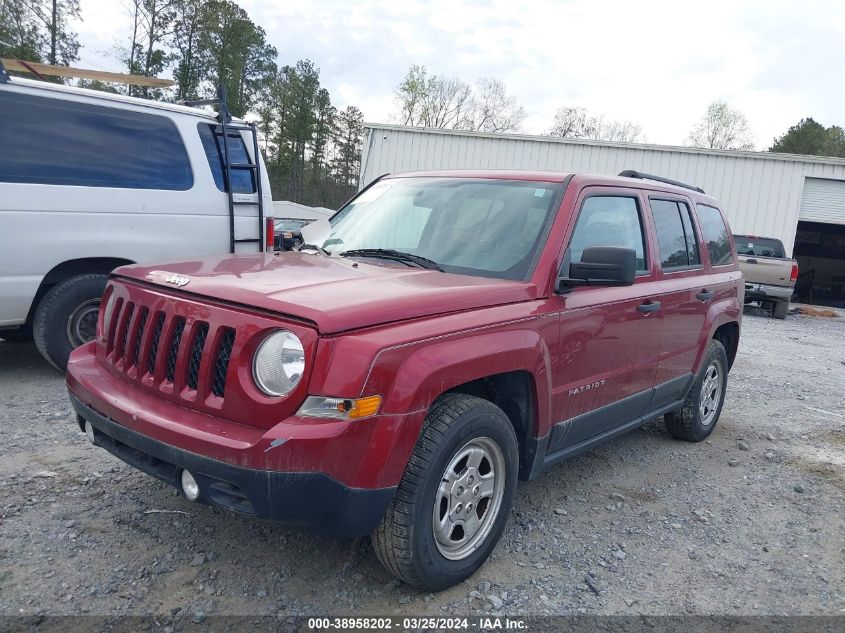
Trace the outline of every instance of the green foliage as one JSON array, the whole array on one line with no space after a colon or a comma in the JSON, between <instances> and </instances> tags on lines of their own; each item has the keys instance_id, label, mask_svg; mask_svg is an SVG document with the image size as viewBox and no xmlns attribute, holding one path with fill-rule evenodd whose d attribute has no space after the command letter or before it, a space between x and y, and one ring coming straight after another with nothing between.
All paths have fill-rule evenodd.
<instances>
[{"instance_id":1,"label":"green foliage","mask_svg":"<svg viewBox=\"0 0 845 633\"><path fill-rule=\"evenodd\" d=\"M810 117L801 120L798 124L790 127L786 133L775 139L768 151L798 154L838 157L845 157L845 132L842 127L834 125L826 128Z\"/></svg>"},{"instance_id":2,"label":"green foliage","mask_svg":"<svg viewBox=\"0 0 845 633\"><path fill-rule=\"evenodd\" d=\"M174 79L176 83L175 97L177 101L182 100L193 100L199 98L199 88L205 74L200 53L200 37L203 25L203 0L176 0L174 7L172 45L174 49L173 59L175 63L174 72Z\"/></svg>"},{"instance_id":3,"label":"green foliage","mask_svg":"<svg viewBox=\"0 0 845 633\"><path fill-rule=\"evenodd\" d=\"M345 161L338 158L349 152L350 145L360 151L363 130L361 113L355 108L348 108L339 114L331 103L329 92L320 85L319 71L310 60L301 60L294 66L285 66L278 70L263 87L257 112L273 190L276 197L317 206L336 207L352 194L357 187L357 160L347 156ZM357 112L357 127L349 124L349 112ZM354 174L347 173L344 169L355 169ZM355 134L359 135L355 140L350 137Z\"/></svg>"},{"instance_id":4,"label":"green foliage","mask_svg":"<svg viewBox=\"0 0 845 633\"><path fill-rule=\"evenodd\" d=\"M115 94L119 94L119 91L113 84L104 82L99 80L94 80L80 79L77 83L78 87L87 89L100 91Z\"/></svg>"},{"instance_id":5,"label":"green foliage","mask_svg":"<svg viewBox=\"0 0 845 633\"><path fill-rule=\"evenodd\" d=\"M356 106L348 106L338 114L336 130L336 144L337 152L332 164L338 183L347 188L350 194L357 186L361 157L363 137L363 114Z\"/></svg>"},{"instance_id":6,"label":"green foliage","mask_svg":"<svg viewBox=\"0 0 845 633\"><path fill-rule=\"evenodd\" d=\"M79 0L49 0L38 2L27 0L0 0L0 43L0 56L54 64L68 65L78 58L79 45L77 35L68 29L68 22L79 17Z\"/></svg>"},{"instance_id":7,"label":"green foliage","mask_svg":"<svg viewBox=\"0 0 845 633\"><path fill-rule=\"evenodd\" d=\"M203 4L200 20L201 28L198 38L198 53L201 67L205 69L205 79L215 85L222 84L226 88L231 112L236 116L243 116L262 86L274 73L277 50L267 43L264 30L253 23L246 12L231 0L209 0Z\"/></svg>"}]
</instances>

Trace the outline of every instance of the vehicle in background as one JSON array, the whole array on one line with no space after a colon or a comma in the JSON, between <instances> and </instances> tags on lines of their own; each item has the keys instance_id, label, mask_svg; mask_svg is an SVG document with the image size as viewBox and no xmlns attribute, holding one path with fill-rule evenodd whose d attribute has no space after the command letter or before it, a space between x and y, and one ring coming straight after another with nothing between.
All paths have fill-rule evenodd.
<instances>
[{"instance_id":1,"label":"vehicle in background","mask_svg":"<svg viewBox=\"0 0 845 633\"><path fill-rule=\"evenodd\" d=\"M422 172L379 179L336 213L312 249L117 269L108 283L94 341L73 352L66 379L78 422L90 441L137 468L181 489L185 498L342 537L371 536L374 552L388 570L409 584L428 590L441 590L472 575L492 552L509 518L519 478L532 480L548 467L662 415L673 437L697 443L710 435L719 418L739 340L744 290L729 230L716 201L698 189L631 171L616 178L551 172Z\"/></svg>"},{"instance_id":2,"label":"vehicle in background","mask_svg":"<svg viewBox=\"0 0 845 633\"><path fill-rule=\"evenodd\" d=\"M274 201L273 206L275 221L275 227L274 250L285 250L282 233L292 234L301 233L302 229L319 219L328 220L337 211L323 207L313 207L288 201ZM288 239L293 241L288 245L295 248L302 244L301 237L292 235Z\"/></svg>"},{"instance_id":3,"label":"vehicle in background","mask_svg":"<svg viewBox=\"0 0 845 633\"><path fill-rule=\"evenodd\" d=\"M272 245L272 225L265 224L264 209L272 216L270 187L256 142L254 126L230 118L224 101L208 100L195 105L219 105L219 112L8 76L0 71L0 229L0 338L8 341L34 339L39 350L53 366L63 370L72 349L93 339L99 304L110 270L127 264L196 259L213 254L256 252Z\"/></svg>"},{"instance_id":4,"label":"vehicle in background","mask_svg":"<svg viewBox=\"0 0 845 633\"><path fill-rule=\"evenodd\" d=\"M799 271L797 262L786 256L784 246L780 240L773 238L745 235L734 235L740 269L743 273L745 282L745 304L757 303L764 309L769 310L774 318L785 319L789 308L789 302L794 290Z\"/></svg>"}]
</instances>

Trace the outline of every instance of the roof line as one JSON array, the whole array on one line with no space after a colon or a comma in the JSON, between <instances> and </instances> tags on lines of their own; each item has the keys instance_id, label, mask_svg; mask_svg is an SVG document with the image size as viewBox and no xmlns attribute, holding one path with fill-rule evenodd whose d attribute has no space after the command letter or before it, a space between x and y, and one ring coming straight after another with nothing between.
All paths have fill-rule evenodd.
<instances>
[{"instance_id":1,"label":"roof line","mask_svg":"<svg viewBox=\"0 0 845 633\"><path fill-rule=\"evenodd\" d=\"M53 83L19 77L12 77L10 82L3 84L3 90L7 87L22 87L68 94L110 102L128 104L146 108L157 109L216 120L216 113L199 108L186 106L174 103L153 100L79 87ZM233 117L236 122L242 119Z\"/></svg>"},{"instance_id":2,"label":"roof line","mask_svg":"<svg viewBox=\"0 0 845 633\"><path fill-rule=\"evenodd\" d=\"M588 139L561 138L548 136L507 133L495 133L419 127L365 122L364 129L398 131L414 133L454 136L463 136L496 139L504 139L586 146L602 146L614 148L712 155L717 156L755 159L845 165L845 158L758 151L723 150L697 147L604 141Z\"/></svg>"}]
</instances>

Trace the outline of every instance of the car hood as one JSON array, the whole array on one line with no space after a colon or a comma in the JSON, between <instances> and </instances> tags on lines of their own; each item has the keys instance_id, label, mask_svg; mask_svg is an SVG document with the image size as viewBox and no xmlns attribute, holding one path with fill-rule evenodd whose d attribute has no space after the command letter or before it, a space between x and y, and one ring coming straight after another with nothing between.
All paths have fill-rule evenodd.
<instances>
[{"instance_id":1,"label":"car hood","mask_svg":"<svg viewBox=\"0 0 845 633\"><path fill-rule=\"evenodd\" d=\"M334 333L370 326L446 313L536 299L537 291L534 284L447 273L408 266L397 262L366 260L293 252L218 257L152 266L135 265L118 268L114 275L158 285L168 289L297 317L313 322L321 333Z\"/></svg>"}]
</instances>

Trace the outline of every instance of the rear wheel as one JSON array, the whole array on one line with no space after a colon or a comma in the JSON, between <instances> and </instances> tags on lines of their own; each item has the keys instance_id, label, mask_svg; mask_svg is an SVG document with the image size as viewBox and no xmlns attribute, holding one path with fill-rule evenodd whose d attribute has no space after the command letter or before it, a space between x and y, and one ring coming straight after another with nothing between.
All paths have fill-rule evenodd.
<instances>
[{"instance_id":1,"label":"rear wheel","mask_svg":"<svg viewBox=\"0 0 845 633\"><path fill-rule=\"evenodd\" d=\"M683 406L680 410L666 414L664 418L667 429L675 438L693 442L702 441L711 434L719 418L724 401L727 384L728 363L726 351L722 343L716 340L710 340L700 371L688 393Z\"/></svg>"},{"instance_id":2,"label":"rear wheel","mask_svg":"<svg viewBox=\"0 0 845 633\"><path fill-rule=\"evenodd\" d=\"M427 591L442 590L469 577L484 563L500 537L511 509L517 483L518 454L516 437L510 421L501 409L488 401L464 394L445 394L432 405L423 429L390 508L372 536L374 550L385 568L404 582Z\"/></svg>"},{"instance_id":3,"label":"rear wheel","mask_svg":"<svg viewBox=\"0 0 845 633\"><path fill-rule=\"evenodd\" d=\"M773 303L772 310L772 314L773 318L782 320L786 318L788 312L789 306L789 301L778 301Z\"/></svg>"},{"instance_id":4,"label":"rear wheel","mask_svg":"<svg viewBox=\"0 0 845 633\"><path fill-rule=\"evenodd\" d=\"M41 300L36 310L33 322L33 335L36 346L48 362L61 371L65 370L70 353L75 348L94 339L100 302L108 277L101 274L88 274L69 278L53 287Z\"/></svg>"}]
</instances>

